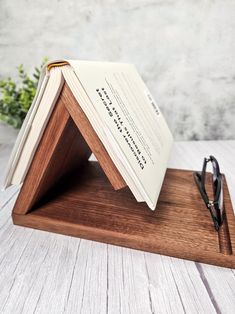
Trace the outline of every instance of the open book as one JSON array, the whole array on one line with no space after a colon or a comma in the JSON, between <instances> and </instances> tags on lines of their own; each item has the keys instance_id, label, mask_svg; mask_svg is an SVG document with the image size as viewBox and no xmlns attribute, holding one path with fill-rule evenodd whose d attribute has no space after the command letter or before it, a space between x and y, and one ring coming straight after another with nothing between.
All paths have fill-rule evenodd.
<instances>
[{"instance_id":1,"label":"open book","mask_svg":"<svg viewBox=\"0 0 235 314\"><path fill-rule=\"evenodd\" d=\"M48 63L42 71L36 95L20 131L9 161L4 184L5 189L12 184L21 184L25 178L41 138L46 127L65 81L80 106L122 177L138 202L146 202L150 209L155 209L167 167L167 163L173 140L171 133L154 99L133 65L121 63L62 60Z\"/></svg>"}]
</instances>

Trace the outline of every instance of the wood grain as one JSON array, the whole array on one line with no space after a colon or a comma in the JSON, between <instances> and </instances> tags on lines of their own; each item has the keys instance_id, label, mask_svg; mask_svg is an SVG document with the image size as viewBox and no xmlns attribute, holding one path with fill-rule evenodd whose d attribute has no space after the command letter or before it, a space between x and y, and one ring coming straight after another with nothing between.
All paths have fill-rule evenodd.
<instances>
[{"instance_id":1,"label":"wood grain","mask_svg":"<svg viewBox=\"0 0 235 314\"><path fill-rule=\"evenodd\" d=\"M33 313L53 313L57 314L72 313L121 313L125 314L180 313L215 313L233 314L235 307L235 271L233 270L140 251L105 244L52 233L45 232L29 228L20 228L12 224L10 217L15 200L12 196L12 188L5 191L0 191L0 200L4 200L0 207L0 287L4 287L0 292L0 310L1 314L16 313L24 314ZM198 141L196 142L175 142L169 162L169 166L174 168L201 169L203 157L214 154L220 162L221 169L226 175L232 201L235 206L235 170L233 159L235 152L235 141ZM6 144L0 145L0 166L4 169L13 145ZM1 180L3 172L0 173Z\"/></svg>"},{"instance_id":2,"label":"wood grain","mask_svg":"<svg viewBox=\"0 0 235 314\"><path fill-rule=\"evenodd\" d=\"M65 83L41 140L39 144L15 205L14 209L14 213L23 214L29 212L33 205L65 174L72 171L88 160L92 149L99 161L105 173L109 179L112 185L116 189L122 189L126 184L108 154L79 105L72 94L66 83Z\"/></svg>"},{"instance_id":3,"label":"wood grain","mask_svg":"<svg viewBox=\"0 0 235 314\"><path fill-rule=\"evenodd\" d=\"M82 163L87 162L91 152L88 146L84 140L65 107L60 96L47 126L36 152L15 205L14 212L20 214L24 214L28 212L36 201L42 197L65 173L68 173L79 167Z\"/></svg>"},{"instance_id":4,"label":"wood grain","mask_svg":"<svg viewBox=\"0 0 235 314\"><path fill-rule=\"evenodd\" d=\"M100 164L107 177L115 190L121 189L126 186L126 184L112 160L106 150L103 144L100 140L93 128L91 124L73 95L69 88L66 82L61 95L62 101L63 101L72 118L76 124L79 130L83 136L91 150L96 157Z\"/></svg>"},{"instance_id":5,"label":"wood grain","mask_svg":"<svg viewBox=\"0 0 235 314\"><path fill-rule=\"evenodd\" d=\"M34 206L31 213L24 215L13 214L14 223L25 226L84 238L162 254L227 267L235 267L234 251L235 247L235 220L231 221L229 227L225 221L222 233L228 232L227 236L220 239L221 235L215 232L209 213L206 209L194 182L192 171L168 169L157 206L156 211L151 211L145 203L137 203L128 188L117 191L113 189L97 162L89 162L78 173L63 179L52 191ZM231 203L225 182L224 187L225 210L228 217L232 212Z\"/></svg>"},{"instance_id":6,"label":"wood grain","mask_svg":"<svg viewBox=\"0 0 235 314\"><path fill-rule=\"evenodd\" d=\"M201 198L193 179L192 171L173 170L168 169L157 206L156 211L150 211L146 204L137 202L128 188L122 189L125 184L95 132L65 82L65 84L38 148L14 207L12 216L15 224L118 245L161 254L227 267L234 267L235 233L235 223L230 199L225 179L224 192L226 219L219 233L215 232L209 215ZM92 149L101 165L87 161ZM211 187L210 180L207 186Z\"/></svg>"}]
</instances>

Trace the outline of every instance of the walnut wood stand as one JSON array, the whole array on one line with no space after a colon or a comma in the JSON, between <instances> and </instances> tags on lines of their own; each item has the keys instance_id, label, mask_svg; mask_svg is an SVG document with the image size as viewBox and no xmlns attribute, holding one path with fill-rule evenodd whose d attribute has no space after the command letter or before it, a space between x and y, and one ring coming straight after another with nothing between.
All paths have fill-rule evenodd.
<instances>
[{"instance_id":1,"label":"walnut wood stand","mask_svg":"<svg viewBox=\"0 0 235 314\"><path fill-rule=\"evenodd\" d=\"M151 211L145 203L137 203L108 154L73 95L65 84L39 145L14 207L12 215L14 224L63 234L118 245L190 260L232 268L235 268L235 220L226 181L224 176L224 202L226 217L224 224L218 233L214 230L210 215L206 209L194 182L192 171L168 169L165 178L157 206L156 211ZM99 162L87 161L92 151ZM210 182L206 182L210 188Z\"/></svg>"}]
</instances>

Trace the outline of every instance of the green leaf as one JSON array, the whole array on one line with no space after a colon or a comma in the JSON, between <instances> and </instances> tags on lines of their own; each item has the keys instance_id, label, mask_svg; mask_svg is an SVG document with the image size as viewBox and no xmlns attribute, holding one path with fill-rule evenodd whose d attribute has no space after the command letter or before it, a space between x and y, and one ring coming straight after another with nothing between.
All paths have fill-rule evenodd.
<instances>
[{"instance_id":1,"label":"green leaf","mask_svg":"<svg viewBox=\"0 0 235 314\"><path fill-rule=\"evenodd\" d=\"M40 67L34 67L34 71L31 76L26 72L22 64L17 67L19 80L14 81L10 78L6 78L5 80L0 80L0 120L1 120L11 125L15 128L20 128L29 109L33 101L36 91L42 67L49 60L45 57Z\"/></svg>"}]
</instances>

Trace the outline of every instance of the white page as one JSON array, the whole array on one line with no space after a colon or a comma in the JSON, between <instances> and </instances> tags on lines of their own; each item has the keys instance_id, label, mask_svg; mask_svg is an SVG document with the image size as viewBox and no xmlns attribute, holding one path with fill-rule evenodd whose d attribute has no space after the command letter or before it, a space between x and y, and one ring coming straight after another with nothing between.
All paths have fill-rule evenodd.
<instances>
[{"instance_id":1,"label":"white page","mask_svg":"<svg viewBox=\"0 0 235 314\"><path fill-rule=\"evenodd\" d=\"M173 139L168 127L158 107L152 98L147 88L142 81L133 65L103 62L69 61L76 73L82 85L94 106L102 121L107 127L118 144L126 159L133 170L135 181L150 208L155 209L156 204L160 191L166 169L166 166Z\"/></svg>"},{"instance_id":2,"label":"white page","mask_svg":"<svg viewBox=\"0 0 235 314\"><path fill-rule=\"evenodd\" d=\"M100 118L83 88L77 76L73 69L69 66L62 67L62 72L66 81L74 96L89 120L98 136L102 142L109 155L118 169L123 178L127 184L130 188L133 194L138 202L144 201L144 200L133 180L131 174L132 169L128 165L122 158L121 155L120 150L118 146L113 138L111 133L105 124L101 123L101 119ZM125 170L128 169L128 171Z\"/></svg>"},{"instance_id":3,"label":"white page","mask_svg":"<svg viewBox=\"0 0 235 314\"><path fill-rule=\"evenodd\" d=\"M15 167L14 172L11 179L12 184L20 184L24 179L26 175L37 148L42 135L52 112L57 99L60 93L64 81L61 72L60 68L51 68L50 75L42 96L39 103L36 108L36 111L32 120L27 127L29 128L27 137L26 137L23 148L20 153L20 157Z\"/></svg>"},{"instance_id":4,"label":"white page","mask_svg":"<svg viewBox=\"0 0 235 314\"><path fill-rule=\"evenodd\" d=\"M3 188L5 189L11 185L12 183L12 177L17 166L17 164L20 158L26 140L30 131L32 122L33 120L41 100L43 94L48 82L49 77L49 73L48 72L47 74L45 70L41 73L36 94L27 114L25 118L22 126L16 140L15 144L11 153L5 173L4 178Z\"/></svg>"}]
</instances>

